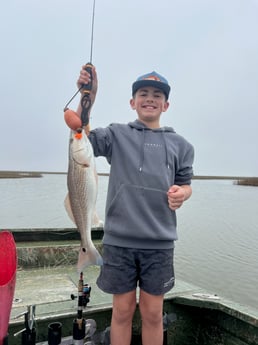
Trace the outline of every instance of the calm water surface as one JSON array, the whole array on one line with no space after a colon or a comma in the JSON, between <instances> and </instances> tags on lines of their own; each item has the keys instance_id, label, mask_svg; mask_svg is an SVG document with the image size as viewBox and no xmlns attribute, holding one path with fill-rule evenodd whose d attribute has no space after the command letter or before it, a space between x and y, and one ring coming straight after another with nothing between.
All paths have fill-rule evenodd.
<instances>
[{"instance_id":1,"label":"calm water surface","mask_svg":"<svg viewBox=\"0 0 258 345\"><path fill-rule=\"evenodd\" d=\"M214 293L232 300L258 309L258 262L257 258L258 248L258 215L257 211L258 199L258 187L236 186L233 181L221 180L193 180L193 196L178 212L178 229L179 239L176 244L175 259L176 277L204 288L209 292ZM9 179L0 179L0 229L29 228L74 227L64 209L63 204L66 193L66 175L59 175L45 175L41 178ZM97 208L100 218L104 219L104 212L108 178L99 176L99 196L97 204Z\"/></svg>"}]
</instances>

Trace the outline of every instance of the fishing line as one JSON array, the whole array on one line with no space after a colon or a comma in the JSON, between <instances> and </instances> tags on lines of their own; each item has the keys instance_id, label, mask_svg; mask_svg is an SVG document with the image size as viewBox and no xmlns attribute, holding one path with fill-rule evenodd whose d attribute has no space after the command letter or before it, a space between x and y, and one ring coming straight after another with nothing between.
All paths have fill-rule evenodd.
<instances>
[{"instance_id":1,"label":"fishing line","mask_svg":"<svg viewBox=\"0 0 258 345\"><path fill-rule=\"evenodd\" d=\"M91 31L90 50L90 56L89 63L86 64L86 70L91 76L92 78L92 64L93 50L94 36L94 32L95 14L95 0L93 0L92 12L91 25ZM64 108L64 112L65 111L67 110L69 105L77 95L82 89L85 89L86 93L90 91L92 87L92 82L91 82L87 85L82 85L70 99L66 104ZM88 109L91 105L91 104L87 106Z\"/></svg>"},{"instance_id":2,"label":"fishing line","mask_svg":"<svg viewBox=\"0 0 258 345\"><path fill-rule=\"evenodd\" d=\"M95 14L95 0L93 0L92 16L91 34L91 39L90 54L90 63L92 63L93 48L94 34L94 30Z\"/></svg>"}]
</instances>

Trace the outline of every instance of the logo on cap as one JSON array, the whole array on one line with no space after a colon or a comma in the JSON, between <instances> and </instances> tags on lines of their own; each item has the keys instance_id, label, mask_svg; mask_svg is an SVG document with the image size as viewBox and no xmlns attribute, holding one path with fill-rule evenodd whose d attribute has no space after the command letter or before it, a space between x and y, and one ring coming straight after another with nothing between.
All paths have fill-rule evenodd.
<instances>
[{"instance_id":1,"label":"logo on cap","mask_svg":"<svg viewBox=\"0 0 258 345\"><path fill-rule=\"evenodd\" d=\"M154 75L150 75L141 79L144 80L150 80L161 81L161 80L158 76Z\"/></svg>"}]
</instances>

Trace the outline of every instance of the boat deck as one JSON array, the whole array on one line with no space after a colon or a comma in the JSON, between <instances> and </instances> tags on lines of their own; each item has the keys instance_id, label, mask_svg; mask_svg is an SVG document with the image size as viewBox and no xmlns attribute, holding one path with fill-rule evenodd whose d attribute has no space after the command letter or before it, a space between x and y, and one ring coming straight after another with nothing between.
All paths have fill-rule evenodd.
<instances>
[{"instance_id":1,"label":"boat deck","mask_svg":"<svg viewBox=\"0 0 258 345\"><path fill-rule=\"evenodd\" d=\"M76 296L79 276L76 270L79 244L77 239L71 238L67 239L61 231L47 232L47 240L38 240L33 242L17 241L18 265L16 280L15 296L12 308L9 326L9 345L15 345L20 343L19 335L15 339L13 335L24 328L24 313L29 305L35 305L37 336L37 341L46 341L47 327L49 323L58 321L62 323L63 327L62 333L65 338L71 336L73 319L77 316L78 299L70 299L72 294ZM177 320L169 330L169 344L183 345L187 344L224 345L233 344L228 342L228 339L234 340L234 345L258 345L258 311L256 307L244 306L225 299L221 296L211 295L200 288L183 281L176 280L176 285L170 292L165 295L164 308L164 313L177 315ZM96 284L96 279L99 273L99 266L90 266L84 272L84 280L91 288L90 300L84 312L84 319L96 319L98 331L104 331L110 324L112 309L112 296L101 291ZM140 324L139 312L137 309L135 324ZM97 238L95 245L101 250L100 242ZM63 239L56 241L56 234ZM20 236L24 236L24 231L19 231ZM218 344L218 334L220 339Z\"/></svg>"},{"instance_id":2,"label":"boat deck","mask_svg":"<svg viewBox=\"0 0 258 345\"><path fill-rule=\"evenodd\" d=\"M24 311L28 305L36 305L36 313L37 317L60 312L72 311L76 312L77 304L77 300L71 300L71 294L77 295L78 275L74 266L65 266L67 267L45 268L23 270L17 271L17 278L14 301L11 316L13 318ZM96 266L91 266L84 271L84 283L88 283L91 287L91 294L90 301L87 307L89 310L101 308L105 306L111 306L112 300L112 296L101 291L96 284L96 279L100 268ZM177 281L174 289L166 295L166 299L178 296L189 296L195 293L202 293L202 290L192 285L182 281Z\"/></svg>"},{"instance_id":3,"label":"boat deck","mask_svg":"<svg viewBox=\"0 0 258 345\"><path fill-rule=\"evenodd\" d=\"M32 269L22 269L17 271L17 278L15 292L15 296L11 313L11 317L10 324L23 324L23 317L16 317L27 310L27 306L32 305L36 305L36 319L56 319L65 315L76 315L77 309L77 299L72 300L71 295L77 295L78 275L75 266L55 267ZM217 309L231 314L258 327L258 310L250 307L241 305L225 299L219 296L209 294L201 288L183 281L177 280L175 286L170 292L165 295L165 300L175 301L174 303L204 308ZM90 301L85 311L86 314L112 308L112 296L101 291L96 285L96 281L99 271L99 267L95 266L91 266L86 269L84 273L84 283L88 283L91 289Z\"/></svg>"}]
</instances>

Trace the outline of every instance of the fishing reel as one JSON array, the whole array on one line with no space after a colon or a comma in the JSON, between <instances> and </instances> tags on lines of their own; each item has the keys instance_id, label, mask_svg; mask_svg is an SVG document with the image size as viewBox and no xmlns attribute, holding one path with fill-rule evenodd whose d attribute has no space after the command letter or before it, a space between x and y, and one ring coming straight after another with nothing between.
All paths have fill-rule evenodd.
<instances>
[{"instance_id":1,"label":"fishing reel","mask_svg":"<svg viewBox=\"0 0 258 345\"><path fill-rule=\"evenodd\" d=\"M86 134L88 134L89 128L89 122L90 110L92 105L92 101L90 96L92 87L92 70L93 66L90 62L85 65L85 69L90 75L90 79L89 83L82 85L72 98L69 101L66 105L64 109L64 117L65 121L69 128L75 131L79 129L85 128L86 130ZM80 116L74 111L69 109L68 106L73 99L77 94L77 93L81 91L82 95L80 103L81 105L81 112Z\"/></svg>"},{"instance_id":2,"label":"fishing reel","mask_svg":"<svg viewBox=\"0 0 258 345\"><path fill-rule=\"evenodd\" d=\"M83 284L81 296L80 295L81 301L81 306L84 308L86 308L87 304L90 302L90 298L91 288L88 283L84 284ZM79 297L71 293L71 299L74 300L78 298Z\"/></svg>"}]
</instances>

